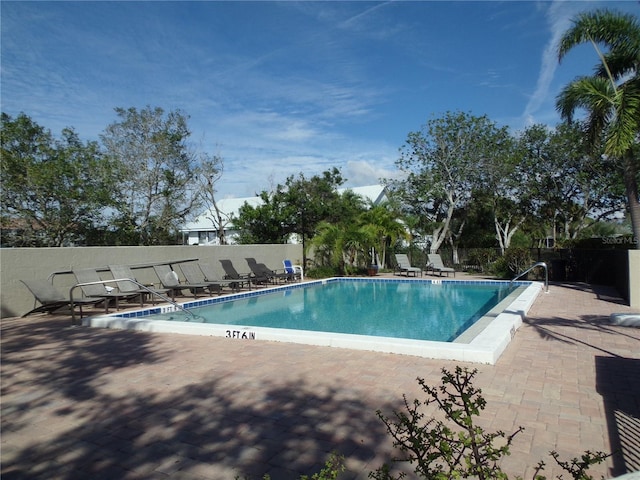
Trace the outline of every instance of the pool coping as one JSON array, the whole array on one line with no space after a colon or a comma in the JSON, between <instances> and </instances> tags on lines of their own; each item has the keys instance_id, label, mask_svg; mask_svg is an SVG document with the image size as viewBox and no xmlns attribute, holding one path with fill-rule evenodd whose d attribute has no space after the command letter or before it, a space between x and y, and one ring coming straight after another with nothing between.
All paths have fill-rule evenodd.
<instances>
[{"instance_id":1,"label":"pool coping","mask_svg":"<svg viewBox=\"0 0 640 480\"><path fill-rule=\"evenodd\" d=\"M428 358L461 361L494 365L511 341L533 303L544 287L541 282L512 282L526 288L500 312L493 309L479 321L484 327L481 331L473 333L473 337L467 341L442 342L349 334L248 326L182 322L166 320L151 320L145 317L154 314L176 311L174 305L163 305L133 311L88 317L82 320L82 325L90 327L134 330L153 332L225 337L231 340L247 341L251 340L272 341L410 355ZM437 285L448 283L469 284L496 284L510 282L495 280L444 280L346 277L336 277L315 281L277 286L219 297L190 301L180 304L186 309L260 295L280 290L285 290L344 280L371 282L419 282Z\"/></svg>"}]
</instances>

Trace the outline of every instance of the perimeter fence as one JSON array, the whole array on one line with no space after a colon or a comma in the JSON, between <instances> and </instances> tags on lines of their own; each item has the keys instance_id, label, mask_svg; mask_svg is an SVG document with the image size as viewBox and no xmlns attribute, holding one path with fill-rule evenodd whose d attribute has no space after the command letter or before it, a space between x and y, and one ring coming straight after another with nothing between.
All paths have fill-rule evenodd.
<instances>
[{"instance_id":1,"label":"perimeter fence","mask_svg":"<svg viewBox=\"0 0 640 480\"><path fill-rule=\"evenodd\" d=\"M438 251L445 265L460 270L500 278L510 279L537 262L545 262L549 270L549 280L557 282L570 282L614 286L628 301L629 281L629 262L627 248L516 248L508 249L503 256L498 248L460 248L454 253L453 248L443 248ZM412 249L408 251L413 266L423 266L428 264L428 251ZM534 270L529 279L541 280L535 276L543 274Z\"/></svg>"}]
</instances>

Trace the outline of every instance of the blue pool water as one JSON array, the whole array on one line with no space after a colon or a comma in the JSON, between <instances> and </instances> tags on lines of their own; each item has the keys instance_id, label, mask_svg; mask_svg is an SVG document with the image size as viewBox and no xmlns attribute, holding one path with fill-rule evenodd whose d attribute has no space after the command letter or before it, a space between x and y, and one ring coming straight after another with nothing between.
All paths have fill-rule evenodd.
<instances>
[{"instance_id":1,"label":"blue pool water","mask_svg":"<svg viewBox=\"0 0 640 480\"><path fill-rule=\"evenodd\" d=\"M196 322L226 325L237 325L339 333L447 342L452 341L517 288L506 283L479 284L475 283L406 281L352 281L344 280L318 283L251 296L190 309L197 317L178 312L150 316L149 319Z\"/></svg>"}]
</instances>

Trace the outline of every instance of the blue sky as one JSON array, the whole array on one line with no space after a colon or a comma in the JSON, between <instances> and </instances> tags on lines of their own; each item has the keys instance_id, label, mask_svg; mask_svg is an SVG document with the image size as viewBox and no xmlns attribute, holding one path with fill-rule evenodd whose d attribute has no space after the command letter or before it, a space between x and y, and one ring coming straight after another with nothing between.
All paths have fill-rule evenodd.
<instances>
[{"instance_id":1,"label":"blue sky","mask_svg":"<svg viewBox=\"0 0 640 480\"><path fill-rule=\"evenodd\" d=\"M444 2L21 2L1 1L1 108L13 117L22 111L57 135L66 126L74 127L83 140L96 140L107 125L117 120L114 108L158 106L168 111L178 109L188 114L194 148L223 156L225 171L218 185L219 197L249 197L303 171L307 177L335 166L340 167L350 186L368 185L398 174L393 164L409 132L418 130L432 117L459 110L487 117L516 131L532 123L557 124L554 98L566 83L578 75L590 73L598 58L590 47L578 47L558 66L554 45L577 12L604 7L639 14L639 1L573 2Z\"/></svg>"}]
</instances>

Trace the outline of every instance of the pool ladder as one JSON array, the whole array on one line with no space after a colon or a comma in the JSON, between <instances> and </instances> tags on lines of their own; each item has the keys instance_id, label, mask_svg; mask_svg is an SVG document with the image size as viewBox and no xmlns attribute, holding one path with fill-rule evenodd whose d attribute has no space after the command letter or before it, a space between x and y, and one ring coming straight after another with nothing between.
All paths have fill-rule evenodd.
<instances>
[{"instance_id":1,"label":"pool ladder","mask_svg":"<svg viewBox=\"0 0 640 480\"><path fill-rule=\"evenodd\" d=\"M526 270L519 274L511 280L510 284L514 282L516 280L527 274L532 270L537 267L540 267L544 268L545 274L545 292L547 293L549 292L548 269L548 268L545 262L538 262L536 263Z\"/></svg>"},{"instance_id":2,"label":"pool ladder","mask_svg":"<svg viewBox=\"0 0 640 480\"><path fill-rule=\"evenodd\" d=\"M174 306L177 310L181 310L186 314L192 315L195 319L199 318L197 315L163 294L148 287L149 286L144 285L133 279L127 278L121 278L123 279L104 280L77 284L71 287L69 295L70 297L70 303L72 315L72 323L75 324L75 310L73 302L73 291L78 287L89 285L114 283L124 281L128 281L137 285L140 289L145 291L153 296L159 297L166 302ZM105 302L110 299L106 296Z\"/></svg>"}]
</instances>

